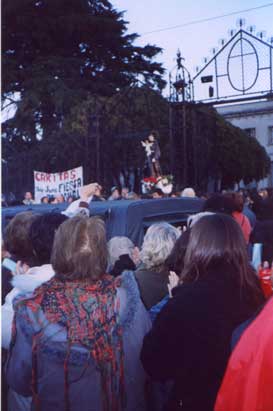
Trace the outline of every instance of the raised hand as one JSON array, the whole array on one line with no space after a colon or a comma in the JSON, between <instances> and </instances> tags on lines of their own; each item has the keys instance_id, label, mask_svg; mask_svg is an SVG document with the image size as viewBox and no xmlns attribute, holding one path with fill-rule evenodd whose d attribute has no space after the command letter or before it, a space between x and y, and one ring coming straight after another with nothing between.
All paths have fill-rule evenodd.
<instances>
[{"instance_id":1,"label":"raised hand","mask_svg":"<svg viewBox=\"0 0 273 411\"><path fill-rule=\"evenodd\" d=\"M179 278L175 272L171 271L170 272L169 277L169 281L168 285L169 297L172 298L172 290L177 286L179 282Z\"/></svg>"}]
</instances>

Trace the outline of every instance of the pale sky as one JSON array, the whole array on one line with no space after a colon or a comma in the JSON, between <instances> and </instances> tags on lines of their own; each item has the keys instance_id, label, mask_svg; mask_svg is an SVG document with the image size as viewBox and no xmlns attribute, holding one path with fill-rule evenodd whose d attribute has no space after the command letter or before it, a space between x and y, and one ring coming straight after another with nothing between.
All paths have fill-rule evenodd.
<instances>
[{"instance_id":1,"label":"pale sky","mask_svg":"<svg viewBox=\"0 0 273 411\"><path fill-rule=\"evenodd\" d=\"M159 56L158 61L162 62L168 73L175 65L175 58L178 47L180 48L182 55L185 59L185 65L193 76L196 72L195 70L196 66L202 67L203 63L203 58L212 56L211 49L216 46L219 50L219 39L223 38L229 39L228 29L239 28L235 25L240 16L246 20L245 28L253 24L256 28L255 32L266 31L266 39L273 36L273 3L266 0L197 0L193 1L177 0L111 0L112 4L120 11L125 11L124 18L129 22L128 27L128 32L136 32L142 36L137 40L136 44L143 45L148 43L157 45L163 48L163 53ZM251 8L265 5L271 3L270 7L263 8L226 17L212 21L166 31L142 35L141 34L155 30L187 23L196 20L217 16Z\"/></svg>"},{"instance_id":2,"label":"pale sky","mask_svg":"<svg viewBox=\"0 0 273 411\"><path fill-rule=\"evenodd\" d=\"M241 17L246 20L246 28L251 25L256 26L256 32L266 31L266 39L273 36L273 3L268 0L199 0L192 1L179 0L110 0L114 7L121 11L125 11L124 18L128 23L128 33L136 32L141 35L135 44L144 45L148 43L157 45L163 49L163 53L156 59L162 63L166 69L165 77L168 81L168 72L174 68L176 55L178 47L181 51L182 55L185 59L184 63L190 72L192 77L196 74L196 66L200 67L204 66L203 57L212 57L211 48L219 46L219 39L229 39L228 29L236 29L236 22ZM165 31L148 34L143 33L187 23L193 21L212 17L261 6L271 3L271 6L218 19L211 21ZM2 116L2 122L14 115L14 109L12 105ZM166 87L164 94L168 94L168 87Z\"/></svg>"}]
</instances>

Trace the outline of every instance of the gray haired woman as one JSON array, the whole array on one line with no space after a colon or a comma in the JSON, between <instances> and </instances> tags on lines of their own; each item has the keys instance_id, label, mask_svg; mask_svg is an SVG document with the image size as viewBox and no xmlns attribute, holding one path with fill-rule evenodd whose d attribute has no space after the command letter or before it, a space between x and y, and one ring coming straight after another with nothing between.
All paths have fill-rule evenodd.
<instances>
[{"instance_id":1,"label":"gray haired woman","mask_svg":"<svg viewBox=\"0 0 273 411\"><path fill-rule=\"evenodd\" d=\"M139 250L128 237L122 236L116 236L109 240L107 244L108 254L108 272L115 277L121 275L123 271L127 270L134 271L138 263L139 257Z\"/></svg>"},{"instance_id":2,"label":"gray haired woman","mask_svg":"<svg viewBox=\"0 0 273 411\"><path fill-rule=\"evenodd\" d=\"M139 287L142 300L147 310L149 310L163 299L168 293L168 280L169 272L165 266L165 261L170 254L176 241L180 235L180 231L168 223L162 222L150 226L145 235L142 247L140 254L140 258L142 263L139 269L134 273Z\"/></svg>"}]
</instances>

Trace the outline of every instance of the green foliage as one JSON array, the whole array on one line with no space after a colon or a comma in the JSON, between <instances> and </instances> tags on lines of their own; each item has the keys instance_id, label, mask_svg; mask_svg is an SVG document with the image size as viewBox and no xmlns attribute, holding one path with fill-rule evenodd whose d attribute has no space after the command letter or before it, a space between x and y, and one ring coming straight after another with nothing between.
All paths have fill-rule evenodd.
<instances>
[{"instance_id":1,"label":"green foliage","mask_svg":"<svg viewBox=\"0 0 273 411\"><path fill-rule=\"evenodd\" d=\"M4 0L2 4L3 37L2 48L2 71L3 75L2 94L3 101L13 97L16 92L21 94L16 114L4 128L10 137L16 138L26 136L33 141L36 139L36 130L38 125L43 131L43 138L47 138L53 134L63 135L77 132L86 134L88 129L88 119L83 105L94 95L110 97L134 82L139 76L150 86L160 89L164 86L162 65L152 60L162 49L151 45L140 47L133 44L137 34L126 34L126 24L121 13L114 9L108 0L12 0ZM18 129L16 135L11 133L14 128Z\"/></svg>"},{"instance_id":2,"label":"green foliage","mask_svg":"<svg viewBox=\"0 0 273 411\"><path fill-rule=\"evenodd\" d=\"M185 182L184 173L183 160L184 156L183 137L183 106L173 105L174 127L174 133L176 133L175 162L175 171L176 182L180 187L190 185L205 191L207 190L208 180L221 181L223 188L231 187L242 180L246 183L266 177L270 169L270 160L265 150L256 139L251 138L241 129L232 125L228 122L211 107L203 104L187 104L186 109L187 151L187 179Z\"/></svg>"},{"instance_id":3,"label":"green foliage","mask_svg":"<svg viewBox=\"0 0 273 411\"><path fill-rule=\"evenodd\" d=\"M235 183L239 183L242 179L246 184L254 180L259 180L266 177L270 169L270 160L265 150L256 139L250 137L241 129L232 125L216 112L211 110L211 114L215 119L215 133L212 137L213 144L211 146L211 152L209 157L209 161L215 164L213 177L221 178L224 186L231 186Z\"/></svg>"},{"instance_id":4,"label":"green foliage","mask_svg":"<svg viewBox=\"0 0 273 411\"><path fill-rule=\"evenodd\" d=\"M162 97L161 92L165 84L162 77L164 71L161 64L154 61L161 49L153 45L135 46L136 33L127 34L126 24L121 13L114 9L108 0L2 0L2 99L4 104L15 104L17 108L15 116L3 123L3 156L8 162L10 178L25 175L28 182L32 180L33 169L51 172L83 165L86 181L94 179L99 168L101 183L110 185L112 176L118 176L121 171L128 168L141 169L144 163L144 154L140 142L152 129L159 130L159 141L162 154L161 161L164 174L170 172L169 106L167 100ZM187 115L187 154L189 183L204 188L210 176L222 180L224 185L230 185L243 179L247 182L264 177L269 169L270 163L265 151L256 140L246 136L243 131L227 123L213 110L205 106L194 105ZM183 148L180 144L177 160L174 165L177 170L177 181L181 180ZM14 98L17 94L20 98L14 103ZM178 132L177 139L182 139Z\"/></svg>"}]
</instances>

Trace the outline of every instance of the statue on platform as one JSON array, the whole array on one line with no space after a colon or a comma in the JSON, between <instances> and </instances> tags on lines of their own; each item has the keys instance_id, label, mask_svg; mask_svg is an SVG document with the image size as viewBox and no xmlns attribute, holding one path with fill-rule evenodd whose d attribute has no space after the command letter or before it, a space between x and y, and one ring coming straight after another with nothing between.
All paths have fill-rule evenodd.
<instances>
[{"instance_id":1,"label":"statue on platform","mask_svg":"<svg viewBox=\"0 0 273 411\"><path fill-rule=\"evenodd\" d=\"M161 170L159 161L161 154L158 142L156 138L156 134L155 132L151 132L147 139L145 141L141 141L141 143L145 150L146 156L146 163L148 167L149 171L150 177L157 177L161 176Z\"/></svg>"}]
</instances>

